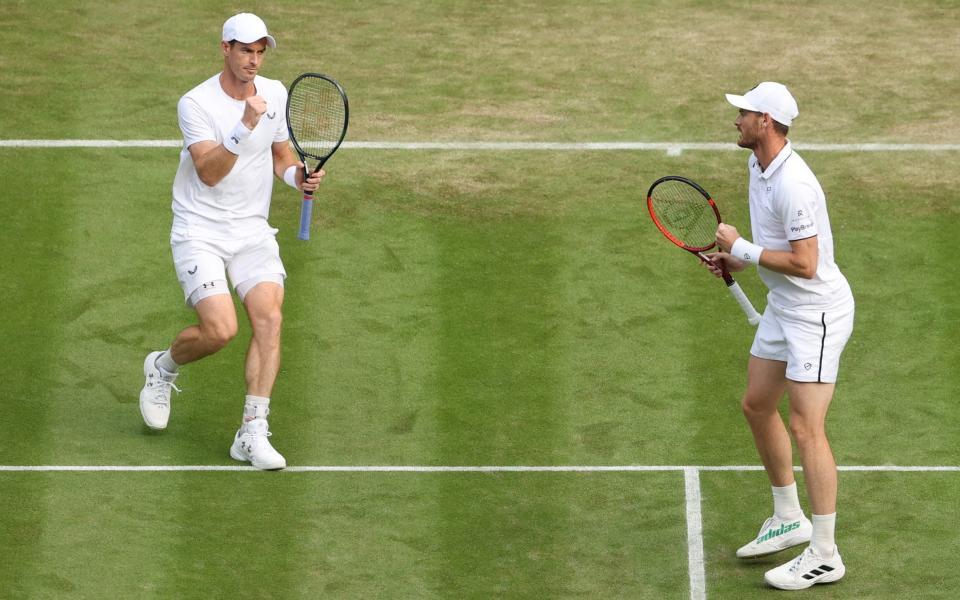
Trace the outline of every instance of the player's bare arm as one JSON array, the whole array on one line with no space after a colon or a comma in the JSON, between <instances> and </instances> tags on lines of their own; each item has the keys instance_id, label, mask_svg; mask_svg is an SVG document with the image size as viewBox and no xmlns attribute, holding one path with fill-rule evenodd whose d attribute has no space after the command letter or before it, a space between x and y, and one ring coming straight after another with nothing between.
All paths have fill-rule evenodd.
<instances>
[{"instance_id":1,"label":"player's bare arm","mask_svg":"<svg viewBox=\"0 0 960 600\"><path fill-rule=\"evenodd\" d=\"M783 251L764 249L760 255L759 264L768 269L787 275L810 279L816 274L818 259L818 241L816 235L802 240L790 241L791 251ZM741 236L735 226L722 223L718 225L716 237L718 246L723 253L729 253L734 244ZM724 258L729 270L736 270L730 260L742 263L738 259L727 254Z\"/></svg>"},{"instance_id":2,"label":"player's bare arm","mask_svg":"<svg viewBox=\"0 0 960 600\"><path fill-rule=\"evenodd\" d=\"M237 156L227 150L224 146L213 141L202 141L193 144L188 148L200 179L205 185L212 187L219 183L230 171L236 162Z\"/></svg>"},{"instance_id":3,"label":"player's bare arm","mask_svg":"<svg viewBox=\"0 0 960 600\"><path fill-rule=\"evenodd\" d=\"M326 171L322 169L315 173L311 172L305 181L304 178L304 162L297 160L287 141L282 142L275 142L272 146L274 173L279 179L284 180L286 171L292 166L296 167L295 173L297 189L307 192L315 192L318 188Z\"/></svg>"},{"instance_id":4,"label":"player's bare arm","mask_svg":"<svg viewBox=\"0 0 960 600\"><path fill-rule=\"evenodd\" d=\"M215 186L231 171L237 160L237 155L230 151L222 144L218 144L213 141L204 141L193 144L189 148L196 170L202 182L208 186ZM258 124L261 117L266 111L266 101L261 96L250 96L245 101L244 113L241 122L245 128L252 132Z\"/></svg>"}]
</instances>

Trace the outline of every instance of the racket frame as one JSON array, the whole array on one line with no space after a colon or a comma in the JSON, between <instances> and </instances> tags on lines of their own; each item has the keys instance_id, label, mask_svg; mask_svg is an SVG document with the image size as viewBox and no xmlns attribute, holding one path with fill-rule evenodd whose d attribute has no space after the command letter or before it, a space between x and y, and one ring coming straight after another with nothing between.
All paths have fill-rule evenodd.
<instances>
[{"instance_id":1,"label":"racket frame","mask_svg":"<svg viewBox=\"0 0 960 600\"><path fill-rule=\"evenodd\" d=\"M715 216L718 226L722 221L719 210L715 202L707 191L697 183L685 177L672 175L659 178L651 184L647 194L647 207L650 215L656 227L666 238L679 247L691 253L704 263L713 264L712 261L703 253L716 247L716 240L711 241L709 245L700 247L687 244L672 234L664 225L658 217L653 207L653 192L658 185L668 181L675 181L690 186L698 192L710 206ZM740 286L726 269L720 264L722 277L728 289L743 311L751 325L757 325L761 317L745 294Z\"/></svg>"},{"instance_id":2,"label":"racket frame","mask_svg":"<svg viewBox=\"0 0 960 600\"><path fill-rule=\"evenodd\" d=\"M288 89L288 99L286 109L286 114L289 138L300 159L304 164L304 181L312 174L318 172L332 155L339 149L345 137L349 121L349 103L348 98L342 86L334 79L324 74L309 72L300 75L291 83ZM290 116L291 100L293 92L298 83L307 78L320 78L334 85L343 101L344 115L343 127L337 142L329 151L322 155L306 151L300 144L294 132ZM312 220L313 192L303 191L298 239L309 240L310 234L310 227ZM308 164L308 158L317 161L316 167L311 170Z\"/></svg>"}]
</instances>

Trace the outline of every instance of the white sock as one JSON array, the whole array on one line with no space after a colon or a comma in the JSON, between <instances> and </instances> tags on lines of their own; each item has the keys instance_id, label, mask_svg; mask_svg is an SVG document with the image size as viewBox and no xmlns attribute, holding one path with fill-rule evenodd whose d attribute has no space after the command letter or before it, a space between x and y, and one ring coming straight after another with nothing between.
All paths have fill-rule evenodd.
<instances>
[{"instance_id":1,"label":"white sock","mask_svg":"<svg viewBox=\"0 0 960 600\"><path fill-rule=\"evenodd\" d=\"M796 482L789 485L781 487L771 486L774 500L774 514L779 518L783 520L798 519L803 513L798 496Z\"/></svg>"},{"instance_id":2,"label":"white sock","mask_svg":"<svg viewBox=\"0 0 960 600\"><path fill-rule=\"evenodd\" d=\"M245 423L257 418L261 418L266 419L269 412L269 408L270 398L251 395L246 395L243 414Z\"/></svg>"},{"instance_id":3,"label":"white sock","mask_svg":"<svg viewBox=\"0 0 960 600\"><path fill-rule=\"evenodd\" d=\"M157 367L168 374L173 374L178 372L180 365L173 360L171 351L169 348L159 355L155 361Z\"/></svg>"},{"instance_id":4,"label":"white sock","mask_svg":"<svg viewBox=\"0 0 960 600\"><path fill-rule=\"evenodd\" d=\"M812 514L811 519L813 527L812 532L811 545L815 552L822 557L829 557L833 556L835 545L835 531L836 513L832 513L827 515L820 515Z\"/></svg>"}]
</instances>

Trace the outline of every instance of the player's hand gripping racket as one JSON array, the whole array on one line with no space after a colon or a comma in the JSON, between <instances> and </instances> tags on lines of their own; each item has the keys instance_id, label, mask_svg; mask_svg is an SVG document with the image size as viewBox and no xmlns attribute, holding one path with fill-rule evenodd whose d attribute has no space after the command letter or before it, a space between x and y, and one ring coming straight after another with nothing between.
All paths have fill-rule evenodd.
<instances>
[{"instance_id":1,"label":"player's hand gripping racket","mask_svg":"<svg viewBox=\"0 0 960 600\"><path fill-rule=\"evenodd\" d=\"M304 165L304 180L311 173L307 159L318 161L312 173L317 173L340 146L347 131L349 110L347 96L340 84L331 78L321 74L305 73L294 80L289 89L286 115L290 138ZM304 191L298 239L308 240L312 218L313 193Z\"/></svg>"},{"instance_id":2,"label":"player's hand gripping racket","mask_svg":"<svg viewBox=\"0 0 960 600\"><path fill-rule=\"evenodd\" d=\"M647 195L647 206L655 225L671 242L692 253L705 262L712 262L703 254L716 246L715 236L717 227L721 220L719 211L714 201L703 188L691 180L677 176L665 176L652 183ZM721 265L723 278L731 294L738 302L752 325L756 325L761 318L736 281Z\"/></svg>"}]
</instances>

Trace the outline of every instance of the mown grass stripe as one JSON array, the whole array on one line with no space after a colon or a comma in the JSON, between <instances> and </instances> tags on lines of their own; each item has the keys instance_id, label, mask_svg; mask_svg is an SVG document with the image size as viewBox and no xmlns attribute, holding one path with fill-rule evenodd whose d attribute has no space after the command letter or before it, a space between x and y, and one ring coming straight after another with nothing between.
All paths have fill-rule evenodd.
<instances>
[{"instance_id":1,"label":"mown grass stripe","mask_svg":"<svg viewBox=\"0 0 960 600\"><path fill-rule=\"evenodd\" d=\"M56 449L61 435L57 433L54 416L59 406L68 406L75 418L79 404L73 391L87 376L76 371L68 350L83 353L67 336L63 325L78 314L72 308L69 279L76 266L69 245L79 191L58 177L39 176L49 172L50 152L41 150L0 164L0 179L3 183L4 234L0 237L0 252L4 257L0 294L3 298L2 349L0 353L0 379L3 383L4 416L0 425L0 451L8 462L56 462ZM41 477L30 480L20 479L5 486L0 498L0 511L6 516L0 530L0 595L7 597L27 597L33 581L51 581L44 564L44 542L48 537L53 492L49 477ZM62 157L56 166L73 177L83 166L72 157ZM18 433L29 432L29 444L18 443ZM54 209L39 198L56 198Z\"/></svg>"},{"instance_id":2,"label":"mown grass stripe","mask_svg":"<svg viewBox=\"0 0 960 600\"><path fill-rule=\"evenodd\" d=\"M493 462L513 462L518 455L551 454L564 445L562 395L556 391L562 376L557 364L562 352L553 326L556 312L552 299L556 294L562 237L553 221L518 217L506 221L483 213L438 220L432 234L437 256L434 273L437 289L433 300L439 315L434 414L440 426L436 452L443 462L457 464L476 457ZM435 492L438 503L437 518L442 525L437 531L443 562L437 574L439 588L455 595L458 589L484 589L490 572L496 571L503 556L496 547L476 548L469 559L479 562L475 571L468 567L459 548L487 532L495 532L506 541L518 534L504 517L510 510L535 511L539 520L550 525L529 532L532 555L557 553L563 541L556 533L567 529L567 504L539 501L563 495L567 490L551 477L530 482L535 495L526 506L506 509L516 502L514 489L494 485L482 491L483 502L465 501L463 486L455 479L441 478ZM531 555L523 556L515 577L535 588L539 576L557 585L568 575L554 563L540 563ZM488 208L499 199L485 191L475 201ZM465 196L460 189L448 191L454 201ZM450 579L451 572L461 576Z\"/></svg>"}]
</instances>

